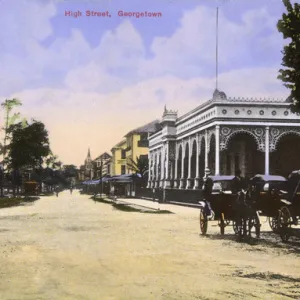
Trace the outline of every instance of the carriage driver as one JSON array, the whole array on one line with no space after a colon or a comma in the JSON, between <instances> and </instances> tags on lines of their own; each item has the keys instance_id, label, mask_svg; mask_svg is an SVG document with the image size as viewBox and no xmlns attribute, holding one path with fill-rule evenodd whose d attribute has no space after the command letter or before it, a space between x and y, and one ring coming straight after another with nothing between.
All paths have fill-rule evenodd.
<instances>
[{"instance_id":1,"label":"carriage driver","mask_svg":"<svg viewBox=\"0 0 300 300\"><path fill-rule=\"evenodd\" d=\"M245 184L244 179L241 175L241 171L238 169L236 170L235 171L235 178L233 180L233 187L234 193L237 193L241 191L245 188Z\"/></svg>"},{"instance_id":2,"label":"carriage driver","mask_svg":"<svg viewBox=\"0 0 300 300\"><path fill-rule=\"evenodd\" d=\"M211 178L209 176L211 173L209 169L207 168L205 169L205 173L204 180L202 189L203 195L203 199L206 204L207 213L208 217L211 217L212 215L212 211L210 203L211 195L212 194L213 182Z\"/></svg>"}]
</instances>

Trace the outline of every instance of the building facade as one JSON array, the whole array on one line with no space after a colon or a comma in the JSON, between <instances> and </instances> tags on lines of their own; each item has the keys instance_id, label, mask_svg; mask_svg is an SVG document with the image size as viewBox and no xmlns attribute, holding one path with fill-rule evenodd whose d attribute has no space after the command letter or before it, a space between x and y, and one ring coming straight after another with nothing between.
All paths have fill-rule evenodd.
<instances>
[{"instance_id":1,"label":"building facade","mask_svg":"<svg viewBox=\"0 0 300 300\"><path fill-rule=\"evenodd\" d=\"M148 135L155 132L160 128L160 124L159 120L155 120L131 131L125 135L125 138L111 149L112 155L112 175L117 175L130 174L135 173L129 166L132 162L136 163L138 158L143 158L148 159L148 151L149 144L148 139Z\"/></svg>"},{"instance_id":2,"label":"building facade","mask_svg":"<svg viewBox=\"0 0 300 300\"><path fill-rule=\"evenodd\" d=\"M85 180L89 180L93 179L94 174L93 173L93 164L91 156L90 149L88 149L88 153L86 158L84 162L84 165L80 166L79 171L79 180L83 181Z\"/></svg>"},{"instance_id":3,"label":"building facade","mask_svg":"<svg viewBox=\"0 0 300 300\"><path fill-rule=\"evenodd\" d=\"M106 152L104 152L95 159L93 160L94 172L94 177L99 178L108 175L110 176L111 174L111 162L112 156Z\"/></svg>"},{"instance_id":4,"label":"building facade","mask_svg":"<svg viewBox=\"0 0 300 300\"><path fill-rule=\"evenodd\" d=\"M137 163L137 159L140 158L148 160L149 147L148 136L153 133L154 133L160 129L160 124L159 120L155 120L145 125L132 130L125 135L127 145L126 152L126 162L127 166L133 163L131 162ZM135 173L133 169L127 168L127 173L130 174Z\"/></svg>"},{"instance_id":5,"label":"building facade","mask_svg":"<svg viewBox=\"0 0 300 300\"><path fill-rule=\"evenodd\" d=\"M117 175L126 174L126 152L127 144L125 139L124 139L113 147L111 150L112 154L111 165L111 175L113 176Z\"/></svg>"},{"instance_id":6,"label":"building facade","mask_svg":"<svg viewBox=\"0 0 300 300\"><path fill-rule=\"evenodd\" d=\"M292 114L289 108L290 103L284 100L264 99L227 98L226 93L215 90L213 98L179 118L176 111L165 110L161 121L162 129L149 137L149 173L148 188L156 188L194 190L200 189L205 169L210 169L211 173L217 175L234 175L235 170L241 170L242 175L250 177L256 174L270 174L287 176L292 170L300 169L300 119L299 114Z\"/></svg>"}]
</instances>

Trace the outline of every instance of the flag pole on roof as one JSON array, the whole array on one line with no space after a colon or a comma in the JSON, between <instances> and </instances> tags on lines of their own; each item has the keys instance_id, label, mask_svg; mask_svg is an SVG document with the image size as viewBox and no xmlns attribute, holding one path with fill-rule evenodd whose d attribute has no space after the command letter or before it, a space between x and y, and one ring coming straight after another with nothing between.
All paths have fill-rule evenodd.
<instances>
[{"instance_id":1,"label":"flag pole on roof","mask_svg":"<svg viewBox=\"0 0 300 300\"><path fill-rule=\"evenodd\" d=\"M216 10L216 91L218 88L218 11L219 7L217 7Z\"/></svg>"}]
</instances>

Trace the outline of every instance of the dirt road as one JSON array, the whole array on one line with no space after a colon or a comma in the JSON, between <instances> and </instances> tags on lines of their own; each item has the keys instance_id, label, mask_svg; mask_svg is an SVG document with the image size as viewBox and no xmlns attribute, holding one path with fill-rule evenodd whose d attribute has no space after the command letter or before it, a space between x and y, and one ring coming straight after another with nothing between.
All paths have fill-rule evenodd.
<instances>
[{"instance_id":1,"label":"dirt road","mask_svg":"<svg viewBox=\"0 0 300 300\"><path fill-rule=\"evenodd\" d=\"M20 299L24 300L47 299L86 299L91 300L118 299L122 300L149 299L300 299L300 264L299 259L300 247L299 243L292 243L288 246L281 243L277 237L266 232L255 246L236 242L231 231L223 238L218 234L218 228L214 221L209 227L210 236L206 237L199 236L198 210L189 208L176 206L176 214L148 214L114 210L110 204L97 203L76 192L71 196L67 191L57 197L45 197L29 206L0 209L0 260L0 299Z\"/></svg>"}]
</instances>

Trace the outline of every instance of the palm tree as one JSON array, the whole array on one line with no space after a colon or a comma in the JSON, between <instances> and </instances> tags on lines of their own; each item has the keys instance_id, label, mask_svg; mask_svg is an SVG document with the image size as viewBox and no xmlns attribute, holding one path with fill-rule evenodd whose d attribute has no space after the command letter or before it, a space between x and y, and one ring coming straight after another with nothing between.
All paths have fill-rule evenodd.
<instances>
[{"instance_id":1,"label":"palm tree","mask_svg":"<svg viewBox=\"0 0 300 300\"><path fill-rule=\"evenodd\" d=\"M14 124L16 120L20 117L20 113L14 113L11 117L10 114L14 107L23 105L22 104L21 101L15 98L11 99L7 99L0 105L4 108L5 112L5 124L3 130L4 128L4 138L3 145L1 145L1 151L3 155L3 161L5 161L6 153L6 144L8 137L8 132L10 125Z\"/></svg>"},{"instance_id":2,"label":"palm tree","mask_svg":"<svg viewBox=\"0 0 300 300\"><path fill-rule=\"evenodd\" d=\"M130 171L131 170L137 174L140 174L142 178L144 178L149 169L148 158L147 158L144 156L139 156L141 157L136 157L136 161L134 161L131 157L127 163L127 167Z\"/></svg>"}]
</instances>

